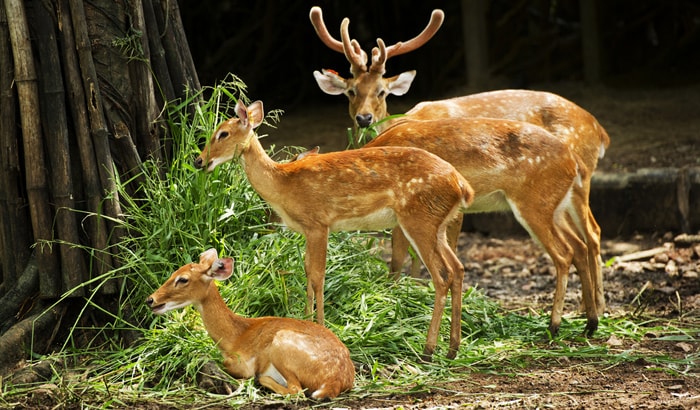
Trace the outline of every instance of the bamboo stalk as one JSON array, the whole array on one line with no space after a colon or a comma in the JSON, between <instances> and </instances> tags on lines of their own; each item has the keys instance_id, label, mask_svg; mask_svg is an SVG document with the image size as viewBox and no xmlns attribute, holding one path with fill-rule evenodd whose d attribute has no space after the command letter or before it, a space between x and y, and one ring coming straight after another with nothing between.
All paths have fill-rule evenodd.
<instances>
[{"instance_id":1,"label":"bamboo stalk","mask_svg":"<svg viewBox=\"0 0 700 410\"><path fill-rule=\"evenodd\" d=\"M163 45L166 52L166 58L173 82L174 89L179 95L183 95L186 90L198 90L201 88L194 63L188 47L188 42L181 23L179 7L177 2L166 0L160 0L162 15L156 12L157 19L161 16L159 20L159 26L163 32Z\"/></svg>"},{"instance_id":2,"label":"bamboo stalk","mask_svg":"<svg viewBox=\"0 0 700 410\"><path fill-rule=\"evenodd\" d=\"M21 0L4 0L14 59L15 75L20 112L24 153L25 176L33 233L35 242L52 240L52 221L46 177L46 171L39 111L38 86L24 4ZM40 244L37 248L37 257L40 275L40 289L43 297L57 297L60 293L60 275L57 254L52 252L52 247Z\"/></svg>"},{"instance_id":3,"label":"bamboo stalk","mask_svg":"<svg viewBox=\"0 0 700 410\"><path fill-rule=\"evenodd\" d=\"M60 70L55 69L61 65L55 31L54 16L45 3L33 8L33 16L35 37L42 46L38 47L39 67L42 83L42 107L41 116L44 124L51 124L44 128L46 147L49 159L52 199L55 208L56 228L56 238L63 242L58 248L60 252L63 292L74 289L72 296L84 296L84 290L80 286L85 279L86 269L81 248L76 246L80 241L75 213L74 189L72 179L70 148L68 138L68 124L66 111L64 85Z\"/></svg>"},{"instance_id":4,"label":"bamboo stalk","mask_svg":"<svg viewBox=\"0 0 700 410\"><path fill-rule=\"evenodd\" d=\"M92 49L87 29L84 6L82 0L69 0L69 6L82 81L86 96L88 117L91 137L93 143L97 167L104 195L101 208L108 219L115 220L121 219L121 212L115 180L115 166L110 149L108 137L109 136L99 83L92 55ZM123 234L117 224L107 222L108 229L111 231L107 233L112 244L119 242ZM109 293L116 291L116 283L114 287L105 287L104 292ZM105 253L115 253L105 249Z\"/></svg>"},{"instance_id":5,"label":"bamboo stalk","mask_svg":"<svg viewBox=\"0 0 700 410\"><path fill-rule=\"evenodd\" d=\"M150 53L150 62L158 89L161 93L156 93L156 103L160 106L165 106L166 103L176 100L176 95L168 68L165 54L165 50L161 41L162 38L156 17L153 2L147 0L143 5L145 22L151 33L148 38ZM163 157L166 162L171 161L172 143L172 139L167 137L168 131L167 127L162 127L162 132L160 144L164 146L163 153Z\"/></svg>"},{"instance_id":6,"label":"bamboo stalk","mask_svg":"<svg viewBox=\"0 0 700 410\"><path fill-rule=\"evenodd\" d=\"M141 1L127 2L130 6L129 13L131 17L131 23L135 31L142 33L138 39L143 54L140 59L132 59L129 63L129 70L131 79L134 84L133 91L133 101L135 106L132 111L135 119L134 123L135 127L134 133L141 142L136 145L143 148L141 157L145 159L149 157L161 164L162 158L160 147L160 130L157 122L159 110L155 101L153 80L148 64L150 64L150 51L148 39L150 35L149 29L146 25ZM129 137L133 134L128 133Z\"/></svg>"},{"instance_id":7,"label":"bamboo stalk","mask_svg":"<svg viewBox=\"0 0 700 410\"><path fill-rule=\"evenodd\" d=\"M19 279L23 268L30 256L30 247L32 243L31 221L28 211L26 196L21 192L22 177L19 160L18 128L16 124L16 112L17 104L13 88L13 78L14 74L10 44L9 31L4 7L0 7L0 260L2 261L3 283L6 289L11 289Z\"/></svg>"},{"instance_id":8,"label":"bamboo stalk","mask_svg":"<svg viewBox=\"0 0 700 410\"><path fill-rule=\"evenodd\" d=\"M112 258L108 251L109 244L108 235L108 228L105 220L101 215L103 192L100 185L99 171L93 142L89 131L90 127L87 115L86 99L78 61L68 0L60 0L60 19L62 52L66 79L67 99L69 103L80 160L82 182L81 186L86 199L86 210L89 216L83 219L87 232L89 246L99 251L93 255L92 271L91 275L96 276L104 274L113 266ZM116 292L116 283L108 287L108 293Z\"/></svg>"}]
</instances>

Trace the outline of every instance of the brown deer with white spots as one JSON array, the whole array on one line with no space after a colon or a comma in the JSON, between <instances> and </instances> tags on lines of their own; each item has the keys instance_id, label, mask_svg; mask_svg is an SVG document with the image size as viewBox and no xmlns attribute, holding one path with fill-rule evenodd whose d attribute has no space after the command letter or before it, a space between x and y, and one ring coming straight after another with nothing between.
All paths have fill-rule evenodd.
<instances>
[{"instance_id":1,"label":"brown deer with white spots","mask_svg":"<svg viewBox=\"0 0 700 410\"><path fill-rule=\"evenodd\" d=\"M210 171L220 164L239 157L252 186L289 228L302 234L306 240L305 268L307 279L307 315L311 315L315 298L316 322L324 324L324 287L328 234L333 231L378 230L400 227L431 275L435 289L435 302L424 351L424 358L429 359L437 344L439 329L448 291L451 295L451 327L448 357L455 358L460 342L462 291L464 268L447 242L446 226L471 203L473 191L469 184L452 165L435 155L420 149L408 147L383 147L309 155L300 160L284 163L274 162L264 150L255 133L255 129L263 120L263 106L259 100L246 107L239 101L236 106L237 117L224 121L213 134L209 142L195 162L195 166Z\"/></svg>"},{"instance_id":2,"label":"brown deer with white spots","mask_svg":"<svg viewBox=\"0 0 700 410\"><path fill-rule=\"evenodd\" d=\"M473 203L465 212L471 213L511 211L532 238L541 244L550 256L556 269L556 285L549 329L555 335L560 326L569 271L572 261L579 273L587 319L586 334L592 335L598 324L593 275L596 271L589 260L589 237L595 236L587 222L590 211L582 185L587 171L582 162L566 145L542 128L525 122L483 118L467 119L414 120L408 117L395 123L359 150L385 146L405 146L420 147L448 161L469 181L475 192ZM398 272L409 246L400 228L394 228L392 240L392 271Z\"/></svg>"},{"instance_id":3,"label":"brown deer with white spots","mask_svg":"<svg viewBox=\"0 0 700 410\"><path fill-rule=\"evenodd\" d=\"M219 292L215 281L227 280L232 274L233 258L219 258L216 249L209 249L201 254L199 261L184 265L174 272L167 281L145 301L154 314L161 314L190 305L194 306L200 314L206 330L224 356L224 367L233 377L241 379L255 377L260 384L281 395L293 395L303 392L316 399L333 398L352 388L354 381L354 368L349 351L333 332L323 326L299 319L276 317L246 318L236 314L227 307Z\"/></svg>"},{"instance_id":4,"label":"brown deer with white spots","mask_svg":"<svg viewBox=\"0 0 700 410\"><path fill-rule=\"evenodd\" d=\"M526 90L498 90L442 100L421 102L407 112L405 116L417 119L466 118L485 117L521 121L540 126L569 147L582 161L582 185L576 189L588 204L592 175L610 143L610 137L593 115L574 103L558 95L549 92ZM350 71L353 77L346 79L331 70L315 71L314 75L320 88L328 94L345 94L349 100L349 113L355 127L366 127L387 117L386 98L389 94L402 95L407 92L416 73L409 71L393 77L384 78L385 65L388 58L414 50L427 42L439 28L444 16L440 10L433 11L430 22L424 31L412 40L387 47L381 39L377 39L377 46L371 51L372 59L371 66L367 68L367 55L356 40L350 38L347 17L341 24L341 41L337 40L328 33L319 7L313 7L310 12L310 19L321 41L330 49L344 54L351 66ZM585 217L586 241L596 295L595 299L598 312L602 313L605 309L600 256L600 228L591 212ZM378 132L391 125L390 121L375 126ZM461 225L461 218L452 225L458 230ZM414 263L412 270L414 275L419 267ZM399 268L403 260L392 265Z\"/></svg>"}]
</instances>

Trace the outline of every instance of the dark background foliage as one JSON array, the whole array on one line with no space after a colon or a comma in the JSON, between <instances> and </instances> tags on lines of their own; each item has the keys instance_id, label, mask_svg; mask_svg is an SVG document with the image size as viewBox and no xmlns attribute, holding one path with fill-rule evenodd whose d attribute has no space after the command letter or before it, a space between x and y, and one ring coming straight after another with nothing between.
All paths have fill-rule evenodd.
<instances>
[{"instance_id":1,"label":"dark background foliage","mask_svg":"<svg viewBox=\"0 0 700 410\"><path fill-rule=\"evenodd\" d=\"M343 56L329 49L319 41L309 21L308 12L313 5L321 6L329 32L339 38L340 20L350 17L350 33L367 51L376 44L376 37L381 37L389 44L415 36L426 25L433 8L442 8L447 16L442 27L431 41L414 52L391 59L387 64L387 77L415 68L418 74L411 89L411 96L417 99L439 98L466 84L462 12L463 1L340 1L334 0L300 1L228 1L202 0L195 2L181 2L183 22L202 84L213 84L232 71L245 81L253 98L261 98L273 107L290 108L302 104L336 101L319 90L312 76L313 69L330 68L347 77L349 65ZM602 81L613 86L657 86L697 80L700 72L700 2L689 0L618 0L599 2L598 31L601 39ZM493 83L483 85L483 89L511 87L526 88L543 83L565 81L580 81L584 79L581 46L581 21L579 1L527 0L519 1L493 0L487 3L487 22L490 73Z\"/></svg>"}]
</instances>

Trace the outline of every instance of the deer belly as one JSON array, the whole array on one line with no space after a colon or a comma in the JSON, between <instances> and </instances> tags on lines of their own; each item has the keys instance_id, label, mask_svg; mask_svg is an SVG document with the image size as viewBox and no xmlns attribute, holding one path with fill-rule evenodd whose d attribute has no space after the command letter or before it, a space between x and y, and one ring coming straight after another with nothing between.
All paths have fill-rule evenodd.
<instances>
[{"instance_id":1,"label":"deer belly","mask_svg":"<svg viewBox=\"0 0 700 410\"><path fill-rule=\"evenodd\" d=\"M397 221L395 213L391 208L382 208L373 212L361 215L337 218L330 226L330 231L342 231L365 230L369 230L373 231L391 228L397 225Z\"/></svg>"},{"instance_id":2,"label":"deer belly","mask_svg":"<svg viewBox=\"0 0 700 410\"><path fill-rule=\"evenodd\" d=\"M506 212L511 210L503 191L497 190L499 191L494 191L484 194L477 192L471 205L467 209L465 213L477 213L500 212Z\"/></svg>"}]
</instances>

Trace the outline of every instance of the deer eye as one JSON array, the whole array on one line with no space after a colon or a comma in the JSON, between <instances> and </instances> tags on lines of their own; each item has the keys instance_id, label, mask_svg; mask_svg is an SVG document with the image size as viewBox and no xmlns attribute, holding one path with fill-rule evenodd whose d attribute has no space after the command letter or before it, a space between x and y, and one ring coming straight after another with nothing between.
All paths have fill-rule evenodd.
<instances>
[{"instance_id":1,"label":"deer eye","mask_svg":"<svg viewBox=\"0 0 700 410\"><path fill-rule=\"evenodd\" d=\"M222 131L218 134L217 139L221 139L225 138L230 134L226 131Z\"/></svg>"},{"instance_id":2,"label":"deer eye","mask_svg":"<svg viewBox=\"0 0 700 410\"><path fill-rule=\"evenodd\" d=\"M386 94L386 91L384 90L380 90L377 95L378 95L379 98L384 98Z\"/></svg>"},{"instance_id":3,"label":"deer eye","mask_svg":"<svg viewBox=\"0 0 700 410\"><path fill-rule=\"evenodd\" d=\"M354 90L351 89L347 91L347 96L353 98L357 95L356 94Z\"/></svg>"},{"instance_id":4,"label":"deer eye","mask_svg":"<svg viewBox=\"0 0 700 410\"><path fill-rule=\"evenodd\" d=\"M188 283L188 278L182 277L177 277L175 281L175 285L181 284L185 284Z\"/></svg>"}]
</instances>

